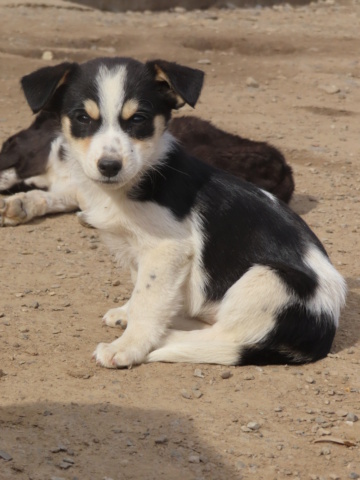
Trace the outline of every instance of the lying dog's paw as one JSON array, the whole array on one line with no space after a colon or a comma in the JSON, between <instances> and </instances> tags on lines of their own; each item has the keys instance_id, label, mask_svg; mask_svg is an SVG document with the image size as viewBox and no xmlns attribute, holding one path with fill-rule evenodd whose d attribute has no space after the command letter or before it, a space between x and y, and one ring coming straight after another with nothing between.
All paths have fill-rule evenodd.
<instances>
[{"instance_id":1,"label":"lying dog's paw","mask_svg":"<svg viewBox=\"0 0 360 480\"><path fill-rule=\"evenodd\" d=\"M103 320L102 318L104 324L111 327L120 327L124 329L126 328L128 322L127 319L127 304L124 305L124 306L116 308L111 309L104 315Z\"/></svg>"},{"instance_id":2,"label":"lying dog's paw","mask_svg":"<svg viewBox=\"0 0 360 480\"><path fill-rule=\"evenodd\" d=\"M27 217L27 213L23 202L21 196L15 196L6 198L0 198L0 226L13 226L21 224L26 222Z\"/></svg>"},{"instance_id":3,"label":"lying dog's paw","mask_svg":"<svg viewBox=\"0 0 360 480\"><path fill-rule=\"evenodd\" d=\"M93 357L98 365L108 368L120 368L131 367L132 365L141 363L145 357L138 349L133 347L128 349L124 350L118 344L120 339L119 339L109 344L105 343L100 343L97 347L93 354Z\"/></svg>"}]
</instances>

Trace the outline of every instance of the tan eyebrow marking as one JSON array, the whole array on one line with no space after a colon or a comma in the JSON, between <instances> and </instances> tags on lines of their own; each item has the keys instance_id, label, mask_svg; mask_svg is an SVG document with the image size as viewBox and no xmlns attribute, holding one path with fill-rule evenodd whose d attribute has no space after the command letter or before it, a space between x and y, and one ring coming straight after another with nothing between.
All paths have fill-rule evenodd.
<instances>
[{"instance_id":1,"label":"tan eyebrow marking","mask_svg":"<svg viewBox=\"0 0 360 480\"><path fill-rule=\"evenodd\" d=\"M87 99L84 103L84 108L87 114L94 120L98 120L100 117L100 111L98 106L93 100L89 99Z\"/></svg>"},{"instance_id":2,"label":"tan eyebrow marking","mask_svg":"<svg viewBox=\"0 0 360 480\"><path fill-rule=\"evenodd\" d=\"M127 120L133 116L137 111L139 107L139 102L135 99L128 99L124 104L122 109L121 116L124 120Z\"/></svg>"}]
</instances>

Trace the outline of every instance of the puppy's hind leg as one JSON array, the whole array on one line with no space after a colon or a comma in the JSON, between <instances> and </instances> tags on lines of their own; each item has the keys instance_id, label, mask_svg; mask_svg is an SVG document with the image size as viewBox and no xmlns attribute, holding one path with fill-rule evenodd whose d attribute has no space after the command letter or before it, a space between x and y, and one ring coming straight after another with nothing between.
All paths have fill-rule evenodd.
<instances>
[{"instance_id":1,"label":"puppy's hind leg","mask_svg":"<svg viewBox=\"0 0 360 480\"><path fill-rule=\"evenodd\" d=\"M274 329L276 318L276 312L289 302L289 295L281 281L276 274L267 267L254 266L230 288L221 302L216 315L216 323L209 328L202 330L169 332L159 348L149 353L146 358L147 362L161 361L166 362L209 363L228 365L237 365L242 364L242 352L246 347L261 344Z\"/></svg>"}]
</instances>

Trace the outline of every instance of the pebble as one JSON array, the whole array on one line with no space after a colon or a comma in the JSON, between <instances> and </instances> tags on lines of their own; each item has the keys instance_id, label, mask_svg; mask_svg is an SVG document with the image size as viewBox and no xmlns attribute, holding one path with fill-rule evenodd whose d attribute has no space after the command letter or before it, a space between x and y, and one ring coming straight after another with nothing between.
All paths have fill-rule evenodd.
<instances>
[{"instance_id":1,"label":"pebble","mask_svg":"<svg viewBox=\"0 0 360 480\"><path fill-rule=\"evenodd\" d=\"M244 380L254 380L255 378L255 376L251 374L248 374L244 376Z\"/></svg>"},{"instance_id":2,"label":"pebble","mask_svg":"<svg viewBox=\"0 0 360 480\"><path fill-rule=\"evenodd\" d=\"M359 474L355 472L351 472L350 474L349 472L348 478L353 479L359 479L360 477L360 475Z\"/></svg>"},{"instance_id":3,"label":"pebble","mask_svg":"<svg viewBox=\"0 0 360 480\"><path fill-rule=\"evenodd\" d=\"M190 455L188 459L189 463L200 463L200 456L198 455Z\"/></svg>"},{"instance_id":4,"label":"pebble","mask_svg":"<svg viewBox=\"0 0 360 480\"><path fill-rule=\"evenodd\" d=\"M221 378L224 379L229 379L232 375L230 371L225 371L221 373Z\"/></svg>"},{"instance_id":5,"label":"pebble","mask_svg":"<svg viewBox=\"0 0 360 480\"><path fill-rule=\"evenodd\" d=\"M164 444L168 442L168 437L167 439L166 435L162 435L158 437L155 440L155 444Z\"/></svg>"},{"instance_id":6,"label":"pebble","mask_svg":"<svg viewBox=\"0 0 360 480\"><path fill-rule=\"evenodd\" d=\"M112 286L119 286L121 284L120 280L116 280L112 282Z\"/></svg>"},{"instance_id":7,"label":"pebble","mask_svg":"<svg viewBox=\"0 0 360 480\"><path fill-rule=\"evenodd\" d=\"M200 59L196 62L199 64L205 64L203 65L211 64L211 60L210 59L206 59L206 58L204 59Z\"/></svg>"},{"instance_id":8,"label":"pebble","mask_svg":"<svg viewBox=\"0 0 360 480\"><path fill-rule=\"evenodd\" d=\"M0 450L0 458L1 458L6 461L10 461L12 460L12 456L6 452L2 450Z\"/></svg>"},{"instance_id":9,"label":"pebble","mask_svg":"<svg viewBox=\"0 0 360 480\"><path fill-rule=\"evenodd\" d=\"M324 455L324 456L332 454L331 453L331 449L328 447L323 447L321 450L320 455Z\"/></svg>"},{"instance_id":10,"label":"pebble","mask_svg":"<svg viewBox=\"0 0 360 480\"><path fill-rule=\"evenodd\" d=\"M195 369L193 375L193 376L201 378L204 378L205 376L201 369Z\"/></svg>"},{"instance_id":11,"label":"pebble","mask_svg":"<svg viewBox=\"0 0 360 480\"><path fill-rule=\"evenodd\" d=\"M187 399L191 399L192 398L190 393L187 390L183 389L182 391L181 389L181 394L183 398Z\"/></svg>"},{"instance_id":12,"label":"pebble","mask_svg":"<svg viewBox=\"0 0 360 480\"><path fill-rule=\"evenodd\" d=\"M248 77L246 80L246 84L248 87L257 88L259 87L259 83L252 77Z\"/></svg>"},{"instance_id":13,"label":"pebble","mask_svg":"<svg viewBox=\"0 0 360 480\"><path fill-rule=\"evenodd\" d=\"M357 422L359 419L357 415L353 413L348 413L346 417L346 420L352 422Z\"/></svg>"},{"instance_id":14,"label":"pebble","mask_svg":"<svg viewBox=\"0 0 360 480\"><path fill-rule=\"evenodd\" d=\"M313 384L315 383L315 381L312 377L308 377L305 379L306 383Z\"/></svg>"},{"instance_id":15,"label":"pebble","mask_svg":"<svg viewBox=\"0 0 360 480\"><path fill-rule=\"evenodd\" d=\"M348 414L349 413L345 410L338 410L334 413L338 416L341 417L346 417Z\"/></svg>"},{"instance_id":16,"label":"pebble","mask_svg":"<svg viewBox=\"0 0 360 480\"><path fill-rule=\"evenodd\" d=\"M321 90L328 94L334 94L339 92L340 90L340 88L335 85L331 84L333 85L320 85L319 88Z\"/></svg>"},{"instance_id":17,"label":"pebble","mask_svg":"<svg viewBox=\"0 0 360 480\"><path fill-rule=\"evenodd\" d=\"M260 424L259 424L256 422L250 422L247 424L247 428L248 428L253 431L256 431L260 429Z\"/></svg>"},{"instance_id":18,"label":"pebble","mask_svg":"<svg viewBox=\"0 0 360 480\"><path fill-rule=\"evenodd\" d=\"M64 469L62 470L66 470L72 467L73 466L72 464L65 461L63 461L58 464L59 468Z\"/></svg>"},{"instance_id":19,"label":"pebble","mask_svg":"<svg viewBox=\"0 0 360 480\"><path fill-rule=\"evenodd\" d=\"M52 60L53 58L53 53L50 51L44 51L42 55L42 59L48 61Z\"/></svg>"}]
</instances>

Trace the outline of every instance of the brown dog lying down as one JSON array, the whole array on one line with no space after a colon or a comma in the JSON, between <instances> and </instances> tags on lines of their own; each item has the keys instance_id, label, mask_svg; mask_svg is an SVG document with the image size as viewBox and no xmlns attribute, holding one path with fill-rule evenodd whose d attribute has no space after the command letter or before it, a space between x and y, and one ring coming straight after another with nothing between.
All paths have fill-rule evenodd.
<instances>
[{"instance_id":1,"label":"brown dog lying down","mask_svg":"<svg viewBox=\"0 0 360 480\"><path fill-rule=\"evenodd\" d=\"M62 145L65 140L61 135L58 118L51 113L41 112L29 128L22 130L5 141L0 152L0 192L13 195L0 198L0 224L4 226L25 223L36 217L50 213L69 212L85 208L84 201L71 177L70 160L65 158ZM168 129L189 153L205 162L255 184L273 194L285 202L289 202L294 190L294 182L291 168L278 150L264 142L251 141L218 129L209 122L193 116L185 116L170 120Z\"/></svg>"}]
</instances>

